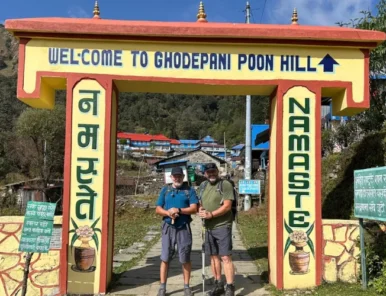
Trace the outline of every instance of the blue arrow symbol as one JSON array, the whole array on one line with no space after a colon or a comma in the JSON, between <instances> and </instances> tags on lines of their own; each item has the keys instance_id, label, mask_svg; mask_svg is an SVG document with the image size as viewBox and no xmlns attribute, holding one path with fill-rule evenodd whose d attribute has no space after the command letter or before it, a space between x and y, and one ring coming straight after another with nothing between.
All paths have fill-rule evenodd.
<instances>
[{"instance_id":1,"label":"blue arrow symbol","mask_svg":"<svg viewBox=\"0 0 386 296\"><path fill-rule=\"evenodd\" d=\"M330 73L334 72L334 65L339 65L328 53L321 61L318 65L323 65L323 71L329 73Z\"/></svg>"}]
</instances>

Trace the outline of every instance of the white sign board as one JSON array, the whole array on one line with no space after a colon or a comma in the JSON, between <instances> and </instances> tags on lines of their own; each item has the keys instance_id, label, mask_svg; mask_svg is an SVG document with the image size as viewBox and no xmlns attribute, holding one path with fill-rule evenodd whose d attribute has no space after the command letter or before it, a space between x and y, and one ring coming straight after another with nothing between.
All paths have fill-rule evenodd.
<instances>
[{"instance_id":1,"label":"white sign board","mask_svg":"<svg viewBox=\"0 0 386 296\"><path fill-rule=\"evenodd\" d=\"M257 195L261 194L260 191L260 180L239 180L239 193L242 194L246 194Z\"/></svg>"},{"instance_id":2,"label":"white sign board","mask_svg":"<svg viewBox=\"0 0 386 296\"><path fill-rule=\"evenodd\" d=\"M50 245L50 249L61 249L62 245L62 227L54 225L54 226L51 239Z\"/></svg>"}]
</instances>

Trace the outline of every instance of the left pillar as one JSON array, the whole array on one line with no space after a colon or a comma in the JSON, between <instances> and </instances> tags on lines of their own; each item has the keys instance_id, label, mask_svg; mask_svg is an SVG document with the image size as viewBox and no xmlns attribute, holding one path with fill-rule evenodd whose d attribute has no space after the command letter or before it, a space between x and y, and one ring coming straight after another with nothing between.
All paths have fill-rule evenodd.
<instances>
[{"instance_id":1,"label":"left pillar","mask_svg":"<svg viewBox=\"0 0 386 296\"><path fill-rule=\"evenodd\" d=\"M114 223L115 188L117 102L118 92L111 79L86 79L71 77L67 82L66 133L63 208L63 226L60 283L61 295L66 293L83 294L105 294L111 280L112 270Z\"/></svg>"}]
</instances>

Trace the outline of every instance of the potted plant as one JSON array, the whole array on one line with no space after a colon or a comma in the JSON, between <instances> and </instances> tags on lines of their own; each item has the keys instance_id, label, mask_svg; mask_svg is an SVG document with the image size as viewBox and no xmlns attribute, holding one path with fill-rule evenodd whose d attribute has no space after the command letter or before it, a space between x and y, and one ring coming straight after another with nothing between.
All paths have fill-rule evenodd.
<instances>
[{"instance_id":1,"label":"potted plant","mask_svg":"<svg viewBox=\"0 0 386 296\"><path fill-rule=\"evenodd\" d=\"M99 217L91 226L85 225L79 227L71 217L71 221L74 228L68 232L73 234L71 241L71 246L74 250L74 254L75 266L71 267L74 271L83 272L90 272L95 270L95 266L93 266L95 259L95 248L90 246L90 242L93 241L97 250L98 250L99 246L99 240L96 232L102 233L100 229L95 227L100 219ZM76 241L80 241L80 245L75 246Z\"/></svg>"},{"instance_id":2,"label":"potted plant","mask_svg":"<svg viewBox=\"0 0 386 296\"><path fill-rule=\"evenodd\" d=\"M289 252L289 261L292 274L304 274L308 273L309 264L310 260L310 252L304 251L304 247L308 245L314 257L314 246L312 241L309 237L313 230L314 226L313 223L307 231L299 230L294 230L289 227L284 220L285 227L289 235L286 242L284 252L284 256L288 250L291 245L295 247L294 252Z\"/></svg>"}]
</instances>

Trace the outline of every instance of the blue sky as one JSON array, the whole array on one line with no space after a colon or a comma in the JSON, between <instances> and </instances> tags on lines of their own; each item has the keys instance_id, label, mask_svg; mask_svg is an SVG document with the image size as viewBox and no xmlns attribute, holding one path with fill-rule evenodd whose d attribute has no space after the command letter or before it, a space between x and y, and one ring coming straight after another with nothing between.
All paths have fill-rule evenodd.
<instances>
[{"instance_id":1,"label":"blue sky","mask_svg":"<svg viewBox=\"0 0 386 296\"><path fill-rule=\"evenodd\" d=\"M250 0L253 16L251 20L254 23L289 24L293 8L298 8L299 24L316 25L333 25L337 22L350 20L359 16L359 11L369 9L373 10L378 0ZM196 21L199 0L99 0L102 18L109 19L138 20L177 21ZM0 23L4 23L4 19L39 17L76 17L87 18L91 17L94 4L94 0L37 0L33 1L27 0L3 0L7 2L0 11ZM224 22L241 23L245 21L244 11L246 0L206 0L204 3L209 22Z\"/></svg>"}]
</instances>

